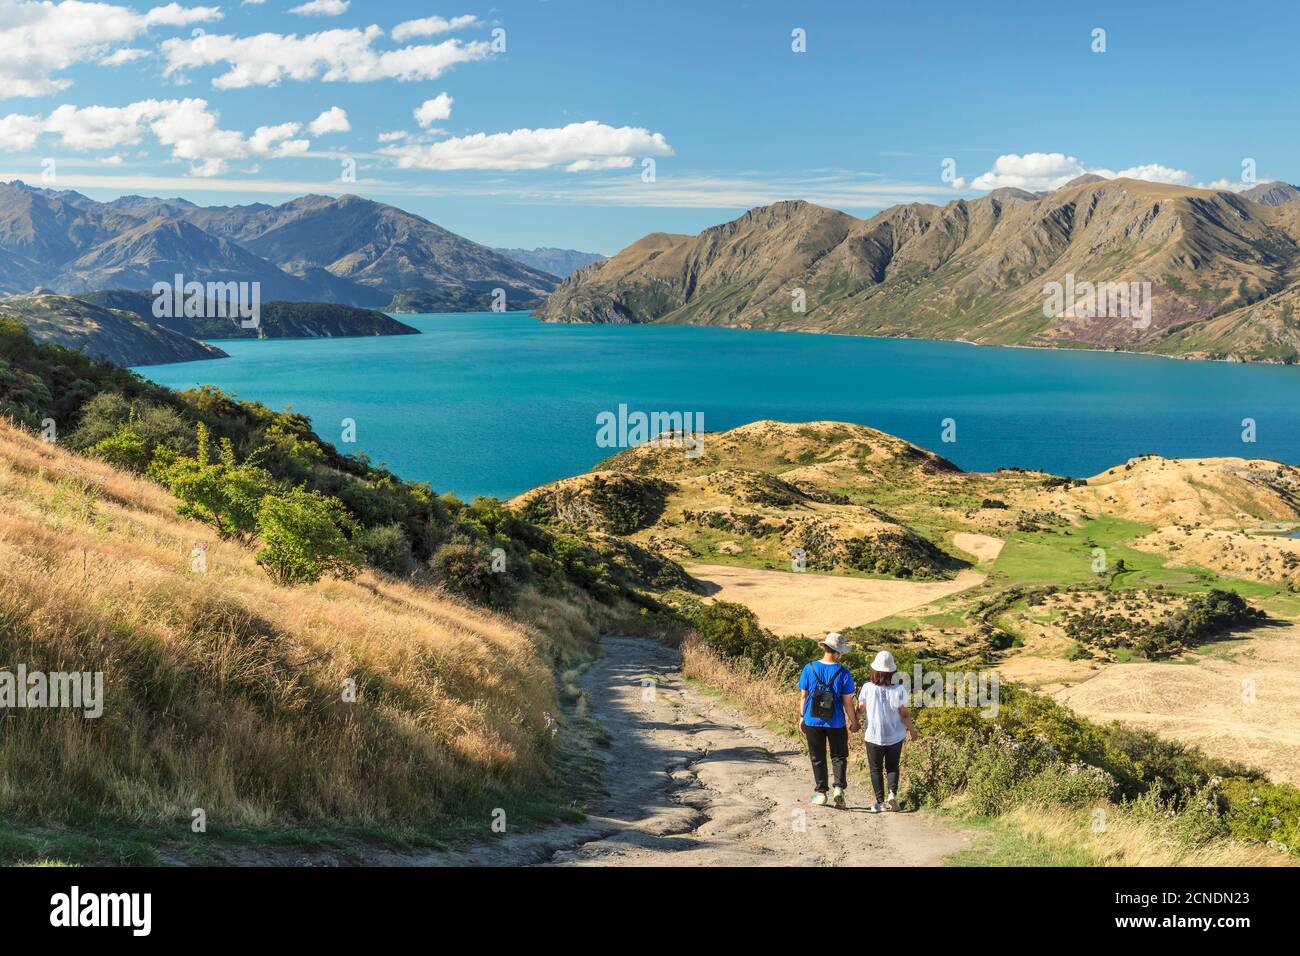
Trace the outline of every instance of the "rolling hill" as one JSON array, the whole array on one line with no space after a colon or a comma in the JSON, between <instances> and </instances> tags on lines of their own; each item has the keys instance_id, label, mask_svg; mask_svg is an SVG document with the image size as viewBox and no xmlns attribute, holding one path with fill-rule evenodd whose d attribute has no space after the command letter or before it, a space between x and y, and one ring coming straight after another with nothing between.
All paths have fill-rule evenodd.
<instances>
[{"instance_id":1,"label":"rolling hill","mask_svg":"<svg viewBox=\"0 0 1300 956\"><path fill-rule=\"evenodd\" d=\"M228 357L221 349L196 341L187 335L143 318L133 312L57 294L39 294L0 301L0 318L16 319L25 325L32 339L39 343L52 343L83 352L91 358L119 366L136 366Z\"/></svg>"}]
</instances>

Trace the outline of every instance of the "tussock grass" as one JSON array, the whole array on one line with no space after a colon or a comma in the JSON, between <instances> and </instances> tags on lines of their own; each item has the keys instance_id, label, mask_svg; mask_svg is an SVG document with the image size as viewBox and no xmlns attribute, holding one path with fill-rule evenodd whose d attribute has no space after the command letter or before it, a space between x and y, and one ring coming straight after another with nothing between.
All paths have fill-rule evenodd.
<instances>
[{"instance_id":1,"label":"tussock grass","mask_svg":"<svg viewBox=\"0 0 1300 956\"><path fill-rule=\"evenodd\" d=\"M430 824L472 796L545 781L556 693L552 662L577 658L595 630L581 608L527 592L514 619L461 604L439 591L370 573L287 590L272 583L244 547L218 539L206 527L176 517L174 500L159 487L0 423L0 669L103 671L105 708L99 720L66 710L0 710L0 815L41 825L75 825L104 819L139 825L174 824L185 834L194 808L203 808L211 824L238 826ZM207 573L191 572L191 552L197 542L205 542ZM356 703L343 700L346 680L356 681Z\"/></svg>"},{"instance_id":2,"label":"tussock grass","mask_svg":"<svg viewBox=\"0 0 1300 956\"><path fill-rule=\"evenodd\" d=\"M719 691L729 699L768 723L790 733L798 733L799 692L791 682L782 682L762 672L755 673L751 668L728 660L701 641L688 641L682 645L683 675Z\"/></svg>"}]
</instances>

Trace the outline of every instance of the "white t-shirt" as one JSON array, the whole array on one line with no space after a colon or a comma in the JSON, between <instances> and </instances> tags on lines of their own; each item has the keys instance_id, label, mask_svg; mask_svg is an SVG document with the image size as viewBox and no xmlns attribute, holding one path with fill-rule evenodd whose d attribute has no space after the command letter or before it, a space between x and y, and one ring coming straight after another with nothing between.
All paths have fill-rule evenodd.
<instances>
[{"instance_id":1,"label":"white t-shirt","mask_svg":"<svg viewBox=\"0 0 1300 956\"><path fill-rule=\"evenodd\" d=\"M882 686L867 682L862 688L859 699L865 708L864 719L864 741L882 746L890 746L903 740L906 734L906 728L899 714L899 708L907 705L907 691L903 685Z\"/></svg>"}]
</instances>

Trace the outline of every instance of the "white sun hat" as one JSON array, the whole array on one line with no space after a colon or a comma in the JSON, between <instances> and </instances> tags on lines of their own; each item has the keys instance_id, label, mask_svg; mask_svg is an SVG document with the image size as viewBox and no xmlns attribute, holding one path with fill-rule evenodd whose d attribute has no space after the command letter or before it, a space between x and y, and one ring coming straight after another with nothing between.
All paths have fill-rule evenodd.
<instances>
[{"instance_id":1,"label":"white sun hat","mask_svg":"<svg viewBox=\"0 0 1300 956\"><path fill-rule=\"evenodd\" d=\"M839 633L831 633L819 643L824 647L830 650L841 654L850 652L852 648Z\"/></svg>"},{"instance_id":2,"label":"white sun hat","mask_svg":"<svg viewBox=\"0 0 1300 956\"><path fill-rule=\"evenodd\" d=\"M893 672L897 670L896 662L892 655L889 651L883 650L876 655L871 664L871 670L884 673Z\"/></svg>"}]
</instances>

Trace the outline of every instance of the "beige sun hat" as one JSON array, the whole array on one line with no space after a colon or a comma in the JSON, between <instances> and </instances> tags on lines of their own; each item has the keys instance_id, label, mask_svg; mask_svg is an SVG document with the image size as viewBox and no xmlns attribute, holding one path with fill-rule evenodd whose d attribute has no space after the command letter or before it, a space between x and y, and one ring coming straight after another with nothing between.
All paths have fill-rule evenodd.
<instances>
[{"instance_id":1,"label":"beige sun hat","mask_svg":"<svg viewBox=\"0 0 1300 956\"><path fill-rule=\"evenodd\" d=\"M826 638L819 642L821 646L834 652L843 654L851 651L852 647L840 634L835 632L828 634Z\"/></svg>"},{"instance_id":2,"label":"beige sun hat","mask_svg":"<svg viewBox=\"0 0 1300 956\"><path fill-rule=\"evenodd\" d=\"M897 668L895 660L890 652L886 650L880 650L871 663L871 670L884 673L896 672Z\"/></svg>"}]
</instances>

